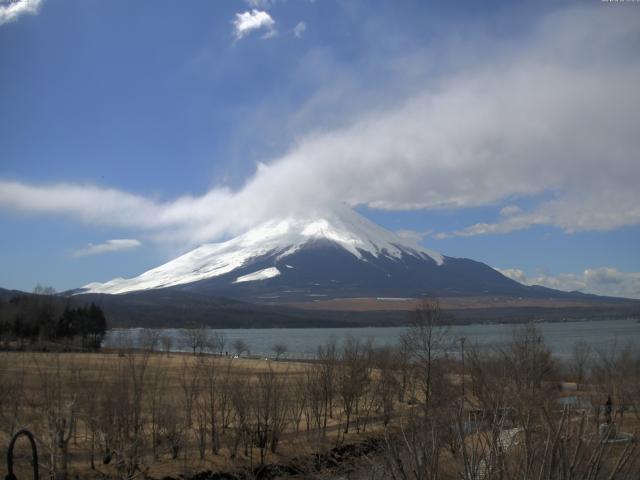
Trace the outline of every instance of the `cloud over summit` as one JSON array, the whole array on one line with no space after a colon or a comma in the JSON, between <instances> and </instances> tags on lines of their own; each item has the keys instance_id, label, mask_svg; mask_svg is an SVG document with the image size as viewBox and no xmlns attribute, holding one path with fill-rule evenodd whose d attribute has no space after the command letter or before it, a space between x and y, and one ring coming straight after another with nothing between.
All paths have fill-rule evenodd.
<instances>
[{"instance_id":1,"label":"cloud over summit","mask_svg":"<svg viewBox=\"0 0 640 480\"><path fill-rule=\"evenodd\" d=\"M389 210L459 208L508 204L497 222L473 225L452 234L467 235L506 233L536 225L551 225L567 231L600 230L640 224L638 185L640 179L639 92L640 58L635 53L639 47L640 17L627 11L591 7L558 12L545 19L519 47L507 52L499 51L481 64L465 64L437 78L425 78L416 90L385 92L385 102L357 112L341 126L324 128L300 136L284 155L262 164L240 189L215 188L205 193L160 201L110 188L71 184L35 185L9 181L0 181L0 208L31 213L67 215L89 223L113 225L152 232L156 239L198 243L241 231L255 223L297 209L323 208L337 201ZM257 30L274 31L274 21L267 12L254 10L237 15L233 28L237 39ZM514 198L546 198L527 209L510 208Z\"/></svg>"}]
</instances>

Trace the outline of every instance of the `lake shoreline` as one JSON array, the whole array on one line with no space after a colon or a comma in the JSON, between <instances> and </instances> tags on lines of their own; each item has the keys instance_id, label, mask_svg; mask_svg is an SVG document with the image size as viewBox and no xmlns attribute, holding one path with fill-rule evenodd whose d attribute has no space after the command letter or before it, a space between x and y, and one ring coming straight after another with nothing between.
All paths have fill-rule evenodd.
<instances>
[{"instance_id":1,"label":"lake shoreline","mask_svg":"<svg viewBox=\"0 0 640 480\"><path fill-rule=\"evenodd\" d=\"M395 345L403 333L407 331L407 326L379 327L359 327L338 328L253 328L207 329L208 331L223 335L226 340L226 347L222 350L231 354L233 350L232 343L239 339L247 343L251 354L264 358L273 356L273 346L279 343L285 344L287 348L286 358L308 359L316 357L317 347L333 340L339 343L350 337L370 341L376 346ZM581 341L589 343L599 348L605 348L612 342L623 343L627 341L633 341L640 344L640 323L634 318L621 319L536 322L554 354L566 355L571 352L574 344ZM492 346L501 344L508 340L515 329L522 324L512 323L486 323L482 324L456 325L446 326L452 339L459 339L463 337L468 341L467 345ZM117 348L121 346L135 347L140 345L142 333L151 330L161 336L167 336L171 338L172 349L178 351L189 351L188 346L182 344L186 330L181 328L163 329L134 328L109 330L103 344L104 348Z\"/></svg>"}]
</instances>

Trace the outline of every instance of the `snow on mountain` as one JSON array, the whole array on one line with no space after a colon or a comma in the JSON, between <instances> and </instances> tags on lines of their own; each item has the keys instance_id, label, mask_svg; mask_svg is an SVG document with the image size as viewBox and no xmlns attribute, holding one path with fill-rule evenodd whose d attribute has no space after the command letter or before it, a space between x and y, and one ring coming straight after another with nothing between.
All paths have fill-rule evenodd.
<instances>
[{"instance_id":1,"label":"snow on mountain","mask_svg":"<svg viewBox=\"0 0 640 480\"><path fill-rule=\"evenodd\" d=\"M131 279L116 278L105 283L91 283L83 287L82 293L103 293L116 294L185 284L223 275L250 264L252 260L270 254L275 254L279 260L292 254L312 241L322 239L334 242L362 261L366 261L365 252L377 258L384 256L393 259L401 259L404 254L423 259L430 259L440 266L444 261L442 255L424 248L373 223L347 207L342 207L311 218L306 218L298 215L266 222L233 239L220 243L203 245L171 261ZM234 283L265 280L280 275L280 271L275 266L238 277Z\"/></svg>"},{"instance_id":2,"label":"snow on mountain","mask_svg":"<svg viewBox=\"0 0 640 480\"><path fill-rule=\"evenodd\" d=\"M277 267L270 267L249 274L238 277L233 283L239 283L246 282L263 280L276 277L281 274Z\"/></svg>"}]
</instances>

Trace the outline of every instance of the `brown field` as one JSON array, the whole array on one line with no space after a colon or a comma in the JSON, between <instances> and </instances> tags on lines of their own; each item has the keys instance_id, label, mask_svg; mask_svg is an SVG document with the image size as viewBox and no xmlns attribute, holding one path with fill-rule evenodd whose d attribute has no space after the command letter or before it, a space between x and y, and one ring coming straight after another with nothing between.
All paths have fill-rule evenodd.
<instances>
[{"instance_id":1,"label":"brown field","mask_svg":"<svg viewBox=\"0 0 640 480\"><path fill-rule=\"evenodd\" d=\"M399 349L377 349L351 338L340 349L334 344L323 345L314 363L288 362L130 350L96 353L0 352L0 442L5 452L12 433L25 426L37 436L42 478L137 478L192 477L200 471L235 472L236 478L290 478L286 475L261 477L255 469L261 465L295 466L299 478L335 478L337 468L348 478L420 480L425 479L524 478L637 480L640 470L640 451L637 436L640 425L640 353L629 346L599 357L589 356L588 347L578 345L572 359L561 366L553 359L533 324L516 331L511 344L501 351L467 351L466 363L442 355L446 332L431 329L432 323L420 315ZM17 450L17 478L29 478L26 442L21 441ZM601 432L608 419L615 423L625 442L609 442ZM357 445L375 440L376 447L348 456L343 452L359 452ZM610 395L613 404L609 416L604 404ZM558 401L564 396L573 402L563 407ZM562 476L567 467L573 472L571 477Z\"/></svg>"},{"instance_id":2,"label":"brown field","mask_svg":"<svg viewBox=\"0 0 640 480\"><path fill-rule=\"evenodd\" d=\"M573 299L568 300L560 299L540 298L536 299L515 297L440 297L439 302L442 310L452 310L502 308L524 308L528 307L543 308L556 308L560 309L575 308L617 306L615 302L609 303L600 301L595 303L587 299L583 300ZM416 298L382 298L360 297L359 298L317 299L311 301L289 302L287 306L309 310L342 311L413 311L421 307L424 300Z\"/></svg>"},{"instance_id":3,"label":"brown field","mask_svg":"<svg viewBox=\"0 0 640 480\"><path fill-rule=\"evenodd\" d=\"M180 446L178 457L172 459L171 445L161 438L157 454L148 452L141 468L145 476L153 478L208 470L233 471L239 468L254 468L262 461L285 463L293 457L305 457L316 451L329 448L346 438L355 441L363 434L379 428L379 421L368 419L368 425L363 425L361 416L358 425L345 435L342 414L335 405L332 418L322 419L322 425L311 425L312 419L300 419L297 433L289 407L311 365L298 362L279 362L253 359L171 353L171 354L128 351L105 353L66 353L2 352L0 358L2 380L21 384L6 389L2 394L3 424L0 441L5 451L9 441L7 433L24 427L32 430L38 440L40 462L45 471L54 461L51 456L61 454L52 445L50 422L67 420L74 425L65 429L62 435L68 435L68 469L82 478L102 477L119 478L123 477L115 460L104 465L104 449L97 448L112 425L96 425L101 422L99 409L107 402L125 418L135 414L136 407L142 409L141 436L148 436L153 429L177 430ZM210 432L210 418L205 418L211 407L204 400L205 390L210 387L216 388L217 401L238 402L237 409L245 399L248 410L255 389L272 388L270 394L279 395L284 423L276 452L265 451L266 459L262 460L254 438L245 455L232 453L237 425L227 425L220 434L219 452L212 454L208 443L202 459L199 453L198 436ZM173 424L154 427L150 412L154 402L162 402L162 407L174 411ZM218 371L219 379L205 380L205 371ZM27 476L27 461L23 459L16 469ZM244 399L233 399L234 389L243 388ZM131 422L130 418L118 419L111 416L104 422ZM272 384L267 387L258 383L266 376ZM278 410L277 406L261 405L267 410ZM251 413L256 417L267 413L260 410ZM135 406L135 395L140 395L140 406ZM27 452L26 441L18 450ZM2 465L0 475L6 475L6 466Z\"/></svg>"}]
</instances>

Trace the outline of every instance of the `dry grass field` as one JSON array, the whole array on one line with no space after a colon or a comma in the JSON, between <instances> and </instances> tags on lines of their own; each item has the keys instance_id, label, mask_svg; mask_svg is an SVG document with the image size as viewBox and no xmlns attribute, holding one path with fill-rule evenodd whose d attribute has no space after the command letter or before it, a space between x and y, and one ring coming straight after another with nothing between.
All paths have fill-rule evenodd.
<instances>
[{"instance_id":1,"label":"dry grass field","mask_svg":"<svg viewBox=\"0 0 640 480\"><path fill-rule=\"evenodd\" d=\"M58 353L0 352L0 373L3 385L1 443L6 450L9 439L8 433L23 427L32 429L38 441L40 462L44 469L64 469L83 478L103 477L119 478L140 473L153 478L209 470L231 471L241 468L252 469L261 462L284 463L294 457L305 457L319 450L330 448L344 439L344 415L337 398L330 399L332 412L324 418L324 398L312 409L305 400L306 389L317 387L317 367L309 364L202 355L127 351L107 353ZM356 440L361 432L371 432L376 421L370 406L365 415L359 412L347 437ZM17 451L27 452L26 441ZM27 462L17 469L24 471Z\"/></svg>"},{"instance_id":2,"label":"dry grass field","mask_svg":"<svg viewBox=\"0 0 640 480\"><path fill-rule=\"evenodd\" d=\"M640 417L640 352L630 347L604 355L594 355L584 346L577 346L573 358L561 366L554 360L536 328L530 324L514 333L513 341L503 350L468 351L464 362L444 355L445 332L432 329L435 312L425 311L397 348L376 349L355 339L321 346L313 363L129 350L95 353L0 352L0 443L5 451L12 434L25 426L35 434L39 450L41 478L194 478L200 471L228 472L238 478L288 478L297 470L299 478L332 478L340 464L348 464L348 478L415 480L517 478L577 479L637 479L640 472L638 433ZM29 478L26 442L18 443L17 478ZM259 469L266 464L285 466L288 473ZM604 404L608 397L612 397L610 412ZM619 432L605 430L614 422Z\"/></svg>"}]
</instances>

